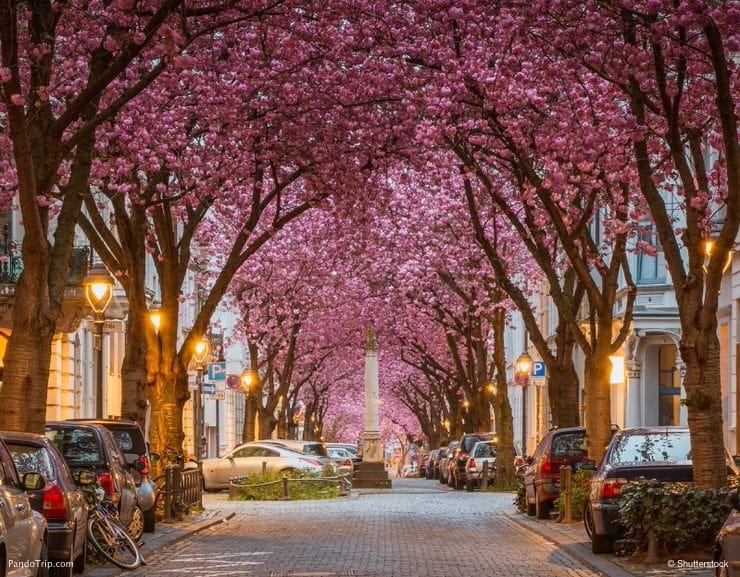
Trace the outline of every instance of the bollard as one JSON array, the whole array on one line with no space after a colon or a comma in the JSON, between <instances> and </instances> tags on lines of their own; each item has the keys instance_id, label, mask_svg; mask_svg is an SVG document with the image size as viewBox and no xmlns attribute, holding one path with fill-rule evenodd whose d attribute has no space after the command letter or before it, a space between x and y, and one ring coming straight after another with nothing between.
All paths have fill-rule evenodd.
<instances>
[{"instance_id":1,"label":"bollard","mask_svg":"<svg viewBox=\"0 0 740 577\"><path fill-rule=\"evenodd\" d=\"M166 523L172 523L172 501L174 478L173 480L174 472L174 465L167 465L165 469L164 499L164 517L163 521Z\"/></svg>"},{"instance_id":2,"label":"bollard","mask_svg":"<svg viewBox=\"0 0 740 577\"><path fill-rule=\"evenodd\" d=\"M658 552L657 540L654 529L650 529L648 533L648 540L647 555L644 561L649 564L655 564L661 561Z\"/></svg>"},{"instance_id":3,"label":"bollard","mask_svg":"<svg viewBox=\"0 0 740 577\"><path fill-rule=\"evenodd\" d=\"M267 461L262 461L262 473L264 474L266 473L267 465Z\"/></svg>"},{"instance_id":4,"label":"bollard","mask_svg":"<svg viewBox=\"0 0 740 577\"><path fill-rule=\"evenodd\" d=\"M571 502L572 494L572 468L567 465L562 465L560 468L560 481L561 491L564 496L564 515L562 521L566 523L572 522Z\"/></svg>"},{"instance_id":5,"label":"bollard","mask_svg":"<svg viewBox=\"0 0 740 577\"><path fill-rule=\"evenodd\" d=\"M489 476L489 464L488 460L483 462L483 467L481 483L481 492L485 492L488 488Z\"/></svg>"},{"instance_id":6,"label":"bollard","mask_svg":"<svg viewBox=\"0 0 740 577\"><path fill-rule=\"evenodd\" d=\"M282 495L281 499L284 500L288 500L290 499L288 491L288 478L287 476L283 476L282 481Z\"/></svg>"}]
</instances>

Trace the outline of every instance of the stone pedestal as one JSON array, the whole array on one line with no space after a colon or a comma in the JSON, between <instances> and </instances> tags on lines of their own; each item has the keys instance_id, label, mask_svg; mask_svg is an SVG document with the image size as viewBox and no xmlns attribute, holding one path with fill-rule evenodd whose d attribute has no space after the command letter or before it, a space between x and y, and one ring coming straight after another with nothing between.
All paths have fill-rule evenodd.
<instances>
[{"instance_id":1,"label":"stone pedestal","mask_svg":"<svg viewBox=\"0 0 740 577\"><path fill-rule=\"evenodd\" d=\"M383 462L367 462L363 461L354 477L352 487L362 489L387 489L392 488L392 483L386 470Z\"/></svg>"}]
</instances>

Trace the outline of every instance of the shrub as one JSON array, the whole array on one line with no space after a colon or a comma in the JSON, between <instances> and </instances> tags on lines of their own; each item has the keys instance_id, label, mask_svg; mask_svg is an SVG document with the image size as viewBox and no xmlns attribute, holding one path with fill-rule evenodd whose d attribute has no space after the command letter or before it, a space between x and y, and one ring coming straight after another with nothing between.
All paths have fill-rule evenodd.
<instances>
[{"instance_id":1,"label":"shrub","mask_svg":"<svg viewBox=\"0 0 740 577\"><path fill-rule=\"evenodd\" d=\"M580 469L573 476L571 496L571 518L574 522L583 520L583 511L589 495L590 482L594 472L593 470ZM561 520L565 513L565 495L561 492L559 496L554 502L556 510L560 513ZM561 481L561 489L562 487L562 479Z\"/></svg>"},{"instance_id":2,"label":"shrub","mask_svg":"<svg viewBox=\"0 0 740 577\"><path fill-rule=\"evenodd\" d=\"M674 552L684 550L694 545L704 545L712 543L716 534L731 510L731 506L727 498L727 488L707 490L699 490L689 483L666 483L654 480L641 479L633 482L623 488L619 504L620 521L626 528L628 537L633 540L638 550L647 548L649 533L654 532L658 547L668 552Z\"/></svg>"},{"instance_id":3,"label":"shrub","mask_svg":"<svg viewBox=\"0 0 740 577\"><path fill-rule=\"evenodd\" d=\"M286 473L258 473L232 480L239 486L237 500L279 500L283 498L283 476L293 480L304 479L300 481L288 482L288 495L291 500L305 500L334 498L339 496L339 481L335 479L326 479L319 474L297 471L291 471Z\"/></svg>"}]
</instances>

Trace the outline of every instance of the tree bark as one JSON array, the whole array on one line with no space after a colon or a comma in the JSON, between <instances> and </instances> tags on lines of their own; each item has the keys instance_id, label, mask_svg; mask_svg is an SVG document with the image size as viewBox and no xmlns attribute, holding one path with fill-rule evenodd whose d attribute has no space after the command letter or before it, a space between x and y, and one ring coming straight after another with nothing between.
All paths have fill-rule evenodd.
<instances>
[{"instance_id":1,"label":"tree bark","mask_svg":"<svg viewBox=\"0 0 740 577\"><path fill-rule=\"evenodd\" d=\"M496 425L497 446L496 465L496 485L503 487L512 485L514 481L514 462L515 458L513 424L513 417L508 395L508 388L506 374L506 364L504 340L506 317L506 310L499 309L494 313L492 330L493 336L493 365L495 369L495 394L493 398L494 413Z\"/></svg>"},{"instance_id":2,"label":"tree bark","mask_svg":"<svg viewBox=\"0 0 740 577\"><path fill-rule=\"evenodd\" d=\"M608 349L601 347L586 357L584 374L585 406L585 426L587 430L587 446L589 457L599 462L611 438L611 396L610 385L611 363Z\"/></svg>"}]
</instances>

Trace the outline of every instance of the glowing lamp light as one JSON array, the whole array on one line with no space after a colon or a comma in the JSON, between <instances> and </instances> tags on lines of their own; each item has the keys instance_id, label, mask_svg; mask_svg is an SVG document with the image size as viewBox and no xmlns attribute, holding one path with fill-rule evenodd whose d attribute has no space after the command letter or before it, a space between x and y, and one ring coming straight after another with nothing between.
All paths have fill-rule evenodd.
<instances>
[{"instance_id":1,"label":"glowing lamp light","mask_svg":"<svg viewBox=\"0 0 740 577\"><path fill-rule=\"evenodd\" d=\"M87 301L95 314L100 315L104 313L111 301L113 292L114 281L104 264L100 263L95 263L90 269L88 274L83 281L85 288Z\"/></svg>"},{"instance_id":2,"label":"glowing lamp light","mask_svg":"<svg viewBox=\"0 0 740 577\"><path fill-rule=\"evenodd\" d=\"M251 372L246 369L240 376L242 386L245 390L249 390L249 389L253 382L253 376Z\"/></svg>"},{"instance_id":3,"label":"glowing lamp light","mask_svg":"<svg viewBox=\"0 0 740 577\"><path fill-rule=\"evenodd\" d=\"M201 338L196 344L194 349L193 358L198 365L202 365L207 357L209 350L209 344L207 340Z\"/></svg>"},{"instance_id":4,"label":"glowing lamp light","mask_svg":"<svg viewBox=\"0 0 740 577\"><path fill-rule=\"evenodd\" d=\"M149 317L150 321L154 327L156 333L158 334L160 329L162 317L161 312L157 309L153 309L149 311Z\"/></svg>"},{"instance_id":5,"label":"glowing lamp light","mask_svg":"<svg viewBox=\"0 0 740 577\"><path fill-rule=\"evenodd\" d=\"M516 366L517 372L523 373L528 375L530 371L532 363L532 359L530 355L525 351L517 357Z\"/></svg>"},{"instance_id":6,"label":"glowing lamp light","mask_svg":"<svg viewBox=\"0 0 740 577\"><path fill-rule=\"evenodd\" d=\"M701 266L703 270L706 274L708 271L708 262L711 257L714 250L715 241L710 239L706 239L704 248L705 256L705 264ZM732 263L732 259L733 253L730 249L727 254L726 260L724 264L722 270L723 275Z\"/></svg>"}]
</instances>

